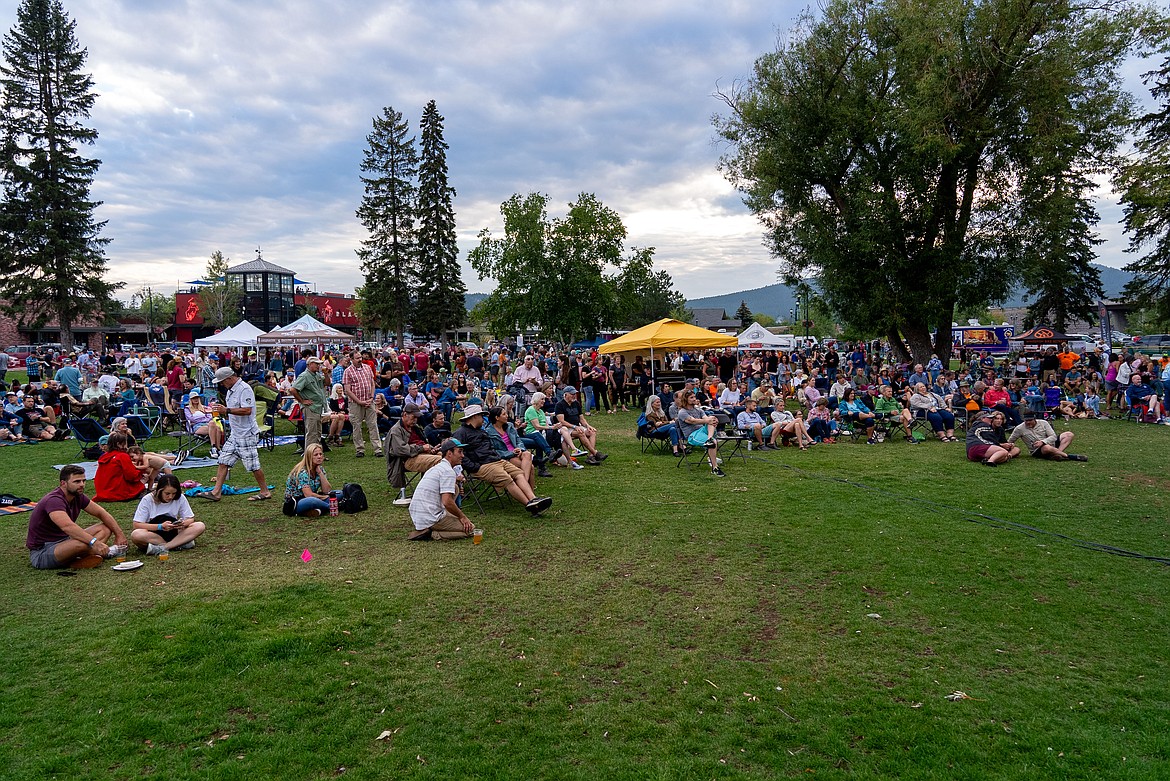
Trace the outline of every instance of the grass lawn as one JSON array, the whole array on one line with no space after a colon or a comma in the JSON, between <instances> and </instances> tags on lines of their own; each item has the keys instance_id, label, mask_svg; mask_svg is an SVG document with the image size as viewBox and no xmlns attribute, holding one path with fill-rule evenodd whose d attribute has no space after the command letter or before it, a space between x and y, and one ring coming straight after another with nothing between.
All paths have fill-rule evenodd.
<instances>
[{"instance_id":1,"label":"grass lawn","mask_svg":"<svg viewBox=\"0 0 1170 781\"><path fill-rule=\"evenodd\" d=\"M610 457L603 466L540 481L556 504L535 520L514 503L487 507L484 543L406 543L407 510L390 506L382 462L335 450L327 466L334 482L359 481L372 502L370 512L336 518L287 519L276 501L251 505L238 498L195 508L210 529L195 549L124 575L103 568L64 578L30 569L24 544L28 515L2 516L4 684L0 699L0 767L5 778L317 779L474 778L722 779L787 777L1045 779L1170 778L1170 680L1166 623L1170 568L1153 561L1110 555L1040 531L1026 533L977 514L1152 556L1170 556L1166 525L1170 428L1109 421L1076 421L1074 451L1090 455L1088 464L1017 461L997 470L966 463L962 444L843 444L769 453L725 466L730 477L718 481L701 468L677 469L669 456L643 456L633 435L635 413L593 416ZM38 497L58 484L50 465L76 457L74 442L0 448L0 491ZM294 457L287 446L261 458L279 495ZM211 470L186 470L180 479L211 480ZM115 517L128 521L132 506L114 506ZM972 699L948 701L957 689Z\"/></svg>"}]
</instances>

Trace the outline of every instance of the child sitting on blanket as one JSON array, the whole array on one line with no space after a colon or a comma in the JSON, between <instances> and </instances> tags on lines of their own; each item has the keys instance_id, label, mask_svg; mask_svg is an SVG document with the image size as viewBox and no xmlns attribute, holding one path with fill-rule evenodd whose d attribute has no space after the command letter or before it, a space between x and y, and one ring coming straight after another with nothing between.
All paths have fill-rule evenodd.
<instances>
[{"instance_id":1,"label":"child sitting on blanket","mask_svg":"<svg viewBox=\"0 0 1170 781\"><path fill-rule=\"evenodd\" d=\"M138 468L146 473L145 484L149 487L154 485L157 477L160 473L171 474L170 462L163 456L153 453L145 453L140 446L135 445L128 448L131 459Z\"/></svg>"}]
</instances>

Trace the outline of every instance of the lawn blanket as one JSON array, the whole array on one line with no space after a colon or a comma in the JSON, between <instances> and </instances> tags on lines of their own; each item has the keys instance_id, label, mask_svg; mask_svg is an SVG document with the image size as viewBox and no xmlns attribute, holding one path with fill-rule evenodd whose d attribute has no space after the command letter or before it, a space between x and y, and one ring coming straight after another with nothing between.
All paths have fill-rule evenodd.
<instances>
[{"instance_id":1,"label":"lawn blanket","mask_svg":"<svg viewBox=\"0 0 1170 781\"><path fill-rule=\"evenodd\" d=\"M217 459L189 457L180 465L171 467L172 470L186 469L191 468L198 468L217 467ZM87 480L92 480L96 475L98 463L95 461L75 463L85 470L85 476ZM65 464L53 465L53 470L60 470Z\"/></svg>"}]
</instances>

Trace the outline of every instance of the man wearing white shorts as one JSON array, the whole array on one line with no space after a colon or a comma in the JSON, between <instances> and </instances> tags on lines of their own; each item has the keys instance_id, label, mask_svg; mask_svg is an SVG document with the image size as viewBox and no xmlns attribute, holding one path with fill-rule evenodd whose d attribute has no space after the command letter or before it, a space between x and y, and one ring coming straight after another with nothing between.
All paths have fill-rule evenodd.
<instances>
[{"instance_id":1,"label":"man wearing white shorts","mask_svg":"<svg viewBox=\"0 0 1170 781\"><path fill-rule=\"evenodd\" d=\"M229 435L220 451L214 491L200 496L218 502L222 497L222 488L230 468L240 461L252 473L260 489L260 493L248 501L264 501L272 498L258 457L259 429L255 420L255 398L251 387L229 368L225 366L215 372L214 381L225 389L225 399L223 404L216 403L211 405L212 413L221 416L227 413L230 426Z\"/></svg>"}]
</instances>

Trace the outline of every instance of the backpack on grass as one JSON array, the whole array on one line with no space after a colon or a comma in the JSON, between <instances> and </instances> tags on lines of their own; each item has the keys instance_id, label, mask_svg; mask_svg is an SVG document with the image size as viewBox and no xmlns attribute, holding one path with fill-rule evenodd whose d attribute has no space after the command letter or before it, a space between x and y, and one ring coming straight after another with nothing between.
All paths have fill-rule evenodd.
<instances>
[{"instance_id":1,"label":"backpack on grass","mask_svg":"<svg viewBox=\"0 0 1170 781\"><path fill-rule=\"evenodd\" d=\"M363 490L360 484L352 483L348 483L343 486L338 503L339 510L350 514L368 510L368 503Z\"/></svg>"}]
</instances>

